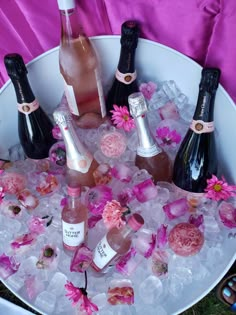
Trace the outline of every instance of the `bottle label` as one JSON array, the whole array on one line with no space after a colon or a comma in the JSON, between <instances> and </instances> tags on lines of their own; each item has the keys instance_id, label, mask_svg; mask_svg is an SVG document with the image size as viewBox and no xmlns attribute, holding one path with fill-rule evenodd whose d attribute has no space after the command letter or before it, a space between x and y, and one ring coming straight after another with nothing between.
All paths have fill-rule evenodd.
<instances>
[{"instance_id":1,"label":"bottle label","mask_svg":"<svg viewBox=\"0 0 236 315\"><path fill-rule=\"evenodd\" d=\"M98 70L96 69L95 71L95 75L96 79L98 92L100 105L101 113L103 119L106 115L106 111L105 100L104 96L102 83L101 78L101 77Z\"/></svg>"},{"instance_id":2,"label":"bottle label","mask_svg":"<svg viewBox=\"0 0 236 315\"><path fill-rule=\"evenodd\" d=\"M73 246L71 247L78 246L83 242L84 242L85 229L85 225L84 222L79 223L75 224L71 224L66 222L62 220L63 239L63 242L68 246Z\"/></svg>"},{"instance_id":3,"label":"bottle label","mask_svg":"<svg viewBox=\"0 0 236 315\"><path fill-rule=\"evenodd\" d=\"M155 143L153 146L152 144L152 146L148 148L140 147L137 148L137 155L144 157L152 157L160 153L161 152L163 151L158 147L157 146Z\"/></svg>"},{"instance_id":4,"label":"bottle label","mask_svg":"<svg viewBox=\"0 0 236 315\"><path fill-rule=\"evenodd\" d=\"M68 105L71 112L73 114L77 116L79 116L79 112L76 100L74 91L73 86L67 84L63 76L62 76L64 83L64 89Z\"/></svg>"},{"instance_id":5,"label":"bottle label","mask_svg":"<svg viewBox=\"0 0 236 315\"><path fill-rule=\"evenodd\" d=\"M133 73L124 73L126 74L121 73L117 68L115 75L116 79L121 82L127 85L132 83L137 78L137 74L136 71Z\"/></svg>"},{"instance_id":6,"label":"bottle label","mask_svg":"<svg viewBox=\"0 0 236 315\"><path fill-rule=\"evenodd\" d=\"M107 240L106 236L104 236L100 242L97 245L94 250L93 255L93 262L99 269L103 269L117 254L117 252L112 249Z\"/></svg>"},{"instance_id":7,"label":"bottle label","mask_svg":"<svg viewBox=\"0 0 236 315\"><path fill-rule=\"evenodd\" d=\"M214 131L214 122L205 122L201 120L192 120L192 121L190 125L190 129L194 131L194 132L198 134L205 133L209 133Z\"/></svg>"},{"instance_id":8,"label":"bottle label","mask_svg":"<svg viewBox=\"0 0 236 315\"><path fill-rule=\"evenodd\" d=\"M33 102L29 103L24 103L20 104L18 103L17 105L19 113L20 112L26 115L32 114L31 113L39 108L39 102L35 99Z\"/></svg>"},{"instance_id":9,"label":"bottle label","mask_svg":"<svg viewBox=\"0 0 236 315\"><path fill-rule=\"evenodd\" d=\"M87 173L92 163L93 159L92 155L88 153L84 157L83 155L79 155L77 154L75 158L71 158L69 154L67 156L67 164L68 168L75 170L81 173Z\"/></svg>"}]
</instances>

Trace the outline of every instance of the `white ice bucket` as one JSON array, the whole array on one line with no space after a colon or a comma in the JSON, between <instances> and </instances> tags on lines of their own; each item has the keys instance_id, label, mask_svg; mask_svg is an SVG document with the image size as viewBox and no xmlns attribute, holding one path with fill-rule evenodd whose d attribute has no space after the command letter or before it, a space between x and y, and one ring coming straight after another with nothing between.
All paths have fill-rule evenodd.
<instances>
[{"instance_id":1,"label":"white ice bucket","mask_svg":"<svg viewBox=\"0 0 236 315\"><path fill-rule=\"evenodd\" d=\"M192 60L180 53L163 45L144 39L140 39L136 54L136 59L137 71L142 79L154 80L155 81L174 80L182 92L188 96L191 103L195 104L197 100L198 90L202 68ZM227 179L232 183L236 183L236 148L233 142L236 137L236 108L234 103L222 86L219 86L216 97L215 110L215 119L218 154L218 158ZM39 56L28 64L29 75L29 79L34 92L43 108L48 112L52 112L60 101L63 91L63 83L59 73L58 56L58 47ZM181 299L166 301L165 306L168 315L179 314L196 303L212 290L227 271L235 260L236 256L236 242L229 241L226 234L223 245L224 257L223 263L214 268L214 272L202 281L191 284L185 287ZM0 158L8 159L8 148L19 142L18 137L16 99L12 84L9 80L0 91ZM101 59L104 82L105 86L112 80L118 62L120 49L120 36L100 36L91 38L97 49ZM29 301L23 300L36 309Z\"/></svg>"}]
</instances>

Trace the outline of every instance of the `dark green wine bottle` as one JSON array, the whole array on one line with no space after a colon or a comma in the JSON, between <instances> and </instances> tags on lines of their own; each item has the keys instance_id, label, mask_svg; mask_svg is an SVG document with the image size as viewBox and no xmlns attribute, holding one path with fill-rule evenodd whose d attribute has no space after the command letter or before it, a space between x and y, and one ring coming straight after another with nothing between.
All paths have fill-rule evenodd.
<instances>
[{"instance_id":1,"label":"dark green wine bottle","mask_svg":"<svg viewBox=\"0 0 236 315\"><path fill-rule=\"evenodd\" d=\"M178 151L174 162L173 175L173 183L178 187L188 192L197 193L203 193L207 185L207 179L211 178L213 174L216 175L218 165L214 131L214 117L213 119L215 98L220 76L220 70L216 68L204 68L202 72L197 103L194 115L190 127L185 136Z\"/></svg>"}]
</instances>

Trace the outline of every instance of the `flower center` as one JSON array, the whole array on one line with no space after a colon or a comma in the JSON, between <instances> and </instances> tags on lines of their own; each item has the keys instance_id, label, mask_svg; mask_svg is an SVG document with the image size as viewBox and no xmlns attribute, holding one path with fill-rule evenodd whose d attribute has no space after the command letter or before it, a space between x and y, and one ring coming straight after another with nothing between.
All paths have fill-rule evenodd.
<instances>
[{"instance_id":1,"label":"flower center","mask_svg":"<svg viewBox=\"0 0 236 315\"><path fill-rule=\"evenodd\" d=\"M123 115L123 119L124 121L128 121L129 120L129 116L127 115Z\"/></svg>"},{"instance_id":2,"label":"flower center","mask_svg":"<svg viewBox=\"0 0 236 315\"><path fill-rule=\"evenodd\" d=\"M222 190L222 186L219 184L215 184L214 186L214 190L217 192L221 191Z\"/></svg>"}]
</instances>

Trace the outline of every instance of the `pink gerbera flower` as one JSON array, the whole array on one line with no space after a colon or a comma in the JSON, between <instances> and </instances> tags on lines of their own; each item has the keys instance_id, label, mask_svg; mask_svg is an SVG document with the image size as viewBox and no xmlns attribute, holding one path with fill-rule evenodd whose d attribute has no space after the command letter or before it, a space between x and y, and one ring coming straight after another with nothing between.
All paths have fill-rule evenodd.
<instances>
[{"instance_id":1,"label":"pink gerbera flower","mask_svg":"<svg viewBox=\"0 0 236 315\"><path fill-rule=\"evenodd\" d=\"M206 197L210 199L212 199L216 201L225 200L229 199L231 197L236 196L236 186L228 184L222 176L222 180L218 179L215 175L212 175L212 178L207 180L207 186L205 190L206 192Z\"/></svg>"},{"instance_id":2,"label":"pink gerbera flower","mask_svg":"<svg viewBox=\"0 0 236 315\"><path fill-rule=\"evenodd\" d=\"M157 128L156 132L156 136L159 140L159 144L162 146L168 146L175 147L177 143L178 144L179 144L181 140L181 135L175 130L170 130L169 127L165 126L166 127L158 128Z\"/></svg>"},{"instance_id":3,"label":"pink gerbera flower","mask_svg":"<svg viewBox=\"0 0 236 315\"><path fill-rule=\"evenodd\" d=\"M72 301L72 305L77 305L75 304L80 303L80 311L84 312L88 315L90 315L94 312L97 312L98 310L98 306L91 302L87 296L87 293L85 288L81 288L75 287L72 283L72 282L67 281L67 283L65 286L66 289L68 293L65 295Z\"/></svg>"},{"instance_id":4,"label":"pink gerbera flower","mask_svg":"<svg viewBox=\"0 0 236 315\"><path fill-rule=\"evenodd\" d=\"M134 119L132 118L131 117L127 107L125 106L120 106L120 107L114 104L114 106L113 104L114 110L109 111L112 113L112 117L111 119L118 129L122 129L122 127L125 131L129 131L135 127Z\"/></svg>"}]
</instances>

